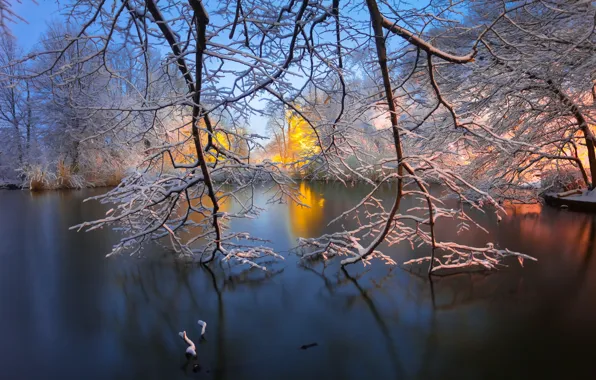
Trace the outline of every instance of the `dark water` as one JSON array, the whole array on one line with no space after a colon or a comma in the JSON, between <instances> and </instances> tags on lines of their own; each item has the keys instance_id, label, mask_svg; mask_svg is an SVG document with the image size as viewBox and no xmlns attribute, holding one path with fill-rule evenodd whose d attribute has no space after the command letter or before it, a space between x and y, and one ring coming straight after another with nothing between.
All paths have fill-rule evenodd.
<instances>
[{"instance_id":1,"label":"dark water","mask_svg":"<svg viewBox=\"0 0 596 380\"><path fill-rule=\"evenodd\" d=\"M479 216L490 231L489 235L473 230L458 237L459 241L484 245L488 241L536 256L540 262L529 262L522 270L514 259L507 268L492 274L465 274L434 279L432 283L424 276L375 262L371 268L356 264L343 273L336 265L302 267L294 256L286 254L286 261L272 266L269 275L258 271L240 272L215 265L212 271L147 254L143 259L123 257L103 258L119 235L107 229L84 234L69 231L68 226L103 215L104 205L80 202L94 191L32 193L0 190L0 379L164 379L187 378L249 379L342 379L587 377L594 369L596 330L596 262L594 258L595 222L591 215L530 206L510 210L510 215L497 225L493 215ZM314 236L323 232L327 221L355 202L367 189L316 184L301 186L311 210L282 204L272 207L257 220L237 222L233 227L273 241L274 248L287 251L298 235ZM191 337L198 338L197 319L208 321L206 340L198 344L200 372L185 367L184 346L177 333L185 328ZM386 249L399 263L416 256L408 247ZM456 226L439 224L439 235L451 235ZM319 345L303 351L298 347L315 342Z\"/></svg>"}]
</instances>

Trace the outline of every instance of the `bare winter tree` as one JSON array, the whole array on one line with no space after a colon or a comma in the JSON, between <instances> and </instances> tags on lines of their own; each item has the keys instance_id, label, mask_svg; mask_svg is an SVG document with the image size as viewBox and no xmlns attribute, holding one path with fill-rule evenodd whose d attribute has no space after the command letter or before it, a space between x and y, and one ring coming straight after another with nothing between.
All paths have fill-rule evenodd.
<instances>
[{"instance_id":1,"label":"bare winter tree","mask_svg":"<svg viewBox=\"0 0 596 380\"><path fill-rule=\"evenodd\" d=\"M498 39L505 49L521 50L509 36L503 36L499 28L508 23L510 35L522 31L561 52L564 45L576 52L590 44L591 33L554 37L536 30L536 20L521 25L514 20L521 13L532 12L535 2L489 0L466 2L434 0L425 6L411 6L398 1L311 0L297 1L241 0L204 3L198 0L128 0L113 3L80 0L69 3L70 22L81 26L66 39L65 45L31 54L28 59L42 59L49 62L32 77L47 77L58 87L66 86L60 79L66 72L70 86L100 71L106 78L93 86L93 94L116 87L125 88L127 96L106 102L83 101L86 89L68 95L72 108L86 117L94 117L96 130L83 140L110 139L125 145L145 144L144 161L118 187L97 199L115 205L103 219L78 225L89 230L116 224L126 235L111 253L136 252L150 240L167 238L178 254L199 257L204 263L219 258L262 267L262 259L280 256L248 234L230 232L226 226L232 218L254 217L258 212L251 195L258 183L266 182L276 189L272 200L290 199L300 202L283 168L270 161L255 162L253 155L263 142L261 136L244 132L242 128L254 114L266 115L269 109L284 109L309 128L314 147L299 159L309 176L344 182L358 180L368 184L371 192L354 207L336 218L356 217L359 227L299 242L305 258L343 256L342 265L374 259L395 263L382 247L408 243L428 248L430 256L408 263L429 262L429 273L443 269L469 267L496 268L505 257L532 258L488 244L481 248L438 239L434 226L455 220L463 226L475 225L468 209L504 211L488 190L456 163L469 145L509 153L525 152L535 157L549 157L534 147L522 150L526 143L513 141L493 123L486 123L474 96L490 99L490 93L474 92L481 81L464 89L453 83L457 74L482 69L479 58L489 52L503 69L513 64L509 53L490 50ZM587 23L589 16L580 17L580 10L592 12L592 4L560 0L537 4L547 10L531 13L543 23L555 19L565 31ZM541 70L513 69L532 82L541 82L572 118L574 97L562 91L564 81L551 86ZM376 198L377 190L390 181L396 186L390 206ZM491 10L479 17L462 22L462 15L474 8ZM458 199L459 208L447 207L443 199L447 194ZM77 46L93 46L86 54L66 55ZM406 197L420 201L420 206L405 210L403 204ZM440 183L447 192L439 195L430 191L430 183ZM578 21L564 22L549 13L563 17L571 11ZM543 47L534 61L539 63L549 49ZM166 56L155 66L155 50ZM125 70L114 57L126 57ZM563 74L570 63L561 61L559 69ZM269 107L258 106L257 98ZM587 63L578 72L590 69Z\"/></svg>"},{"instance_id":2,"label":"bare winter tree","mask_svg":"<svg viewBox=\"0 0 596 380\"><path fill-rule=\"evenodd\" d=\"M479 209L479 204L488 203L498 210L503 210L493 198L451 168L449 158L455 154L444 147L432 151L416 149L432 140L444 139L437 131L444 131L449 124L463 138L470 130L443 95L436 77L435 59L442 65L462 65L472 62L485 35L499 19L512 10L506 6L491 22L465 29L466 33L472 33L476 38L451 50L459 53L452 53L438 48L431 40L431 34L426 39L422 31L430 25L456 30L457 23L446 18L454 10L453 4L432 3L434 7L442 4L440 20L433 14L429 16L420 9L398 12L396 8L384 3L384 11L376 1L367 1L366 6L374 34L374 52L382 81L381 98L388 110L381 118L388 124L395 157L377 162L374 166L381 174L381 180L357 206L345 212L341 217L361 209L358 219L367 218L357 229L331 234L318 239L302 239L302 245L312 248L305 257L347 255L342 265L377 257L391 263L395 262L377 248L384 242L393 245L408 241L413 245L425 245L430 247L431 255L408 263L430 262L429 273L437 270L473 266L492 269L506 256L517 256L521 263L527 256L507 250L498 250L490 243L485 247L471 247L451 242L440 242L434 234L435 224L442 219L454 219L473 224L464 205ZM456 210L444 207L442 201L430 193L428 182L439 182L459 198L462 207ZM391 179L397 182L395 197L391 208L387 209L374 195L381 184ZM425 206L403 212L400 207L404 197L416 197L423 201ZM432 120L435 129L426 135L418 133L417 128ZM435 98L435 104L429 107L422 98L424 88ZM397 74L396 62L408 62L409 69ZM389 51L390 36L398 37L394 54ZM492 140L492 135L474 134L480 141ZM421 32L413 32L407 28L420 24ZM436 120L444 111L449 115L449 119ZM357 20L349 20L343 25L358 25ZM372 104L377 113L380 106L378 99ZM354 151L353 156L358 158L359 154ZM421 80L428 85L421 87Z\"/></svg>"},{"instance_id":3,"label":"bare winter tree","mask_svg":"<svg viewBox=\"0 0 596 380\"><path fill-rule=\"evenodd\" d=\"M21 17L12 10L11 2L8 0L0 0L0 36L6 35L10 35L9 30L9 24L17 21L18 20L23 21Z\"/></svg>"},{"instance_id":4,"label":"bare winter tree","mask_svg":"<svg viewBox=\"0 0 596 380\"><path fill-rule=\"evenodd\" d=\"M251 163L251 153L259 144L259 136L246 134L236 123L247 117L248 97L274 82L268 70L283 72L279 65L251 51L243 52L230 45L219 45L217 41L225 27L213 26L209 32L211 51L206 50L209 17L201 2L158 4L151 1L143 3L126 2L115 8L91 2L72 3L72 15L84 13L92 17L81 21L82 29L67 40L66 47L37 53L31 57L51 57L52 63L36 75L48 75L54 81L74 66L87 66L91 72L102 71L109 73L110 81L132 87L136 91L118 104L83 105L78 95L70 101L80 111L86 111L93 115L103 114L104 130L84 140L124 137L128 143L152 140L147 137L153 134L164 136L146 150L146 158L138 171L124 180L121 185L99 199L118 204L104 219L80 225L92 229L117 222L128 235L114 248L113 253L125 250L137 251L146 241L169 236L174 249L182 255L198 255L206 262L213 260L218 252L226 260L233 259L256 266L256 260L265 256L279 256L268 248L252 244L254 239L243 233L228 233L226 222L234 217L250 217L258 211L250 198L240 199L237 192L251 189L260 181L269 180L278 187L273 199L286 195L295 199L295 195L286 185L288 180L280 170L269 163ZM136 85L115 70L111 62L115 45L136 46L131 58L146 79ZM150 66L150 45L169 49L169 56L158 70ZM85 55L80 54L63 63L64 54L75 45L94 45L95 49ZM229 70L239 76L230 87L216 87L217 79ZM224 212L224 203L236 200L242 205L238 212ZM68 83L76 83L88 75L84 69L78 76L68 78ZM137 134L121 133L132 124L138 127ZM168 132L177 131L184 137L170 141ZM181 90L172 68L176 70L186 88ZM226 127L223 122L227 113L234 123ZM167 18L172 11L177 15L172 21Z\"/></svg>"},{"instance_id":5,"label":"bare winter tree","mask_svg":"<svg viewBox=\"0 0 596 380\"><path fill-rule=\"evenodd\" d=\"M17 78L25 74L25 64L10 65L10 63L21 57L14 38L6 35L0 42L0 140L4 146L0 153L0 176L10 179L14 172L12 168L18 168L28 161L31 145L34 138L34 126L32 113L31 90L28 82Z\"/></svg>"},{"instance_id":6,"label":"bare winter tree","mask_svg":"<svg viewBox=\"0 0 596 380\"><path fill-rule=\"evenodd\" d=\"M535 175L543 178L542 190L548 187L548 173L556 172L560 176L570 173L578 173L584 185L590 187L596 172L596 158L593 134L590 125L594 125L594 53L595 49L594 20L596 9L590 2L560 2L553 4L540 2L530 3L512 10L498 20L481 41L476 61L463 70L443 70L444 93L461 115L465 115L475 133L492 134L493 138L475 146L459 143L459 147L470 153L473 162L467 169L473 177L481 177L486 186L504 194L529 182ZM499 8L470 9L470 22L492 18ZM454 139L449 143L458 144Z\"/></svg>"}]
</instances>

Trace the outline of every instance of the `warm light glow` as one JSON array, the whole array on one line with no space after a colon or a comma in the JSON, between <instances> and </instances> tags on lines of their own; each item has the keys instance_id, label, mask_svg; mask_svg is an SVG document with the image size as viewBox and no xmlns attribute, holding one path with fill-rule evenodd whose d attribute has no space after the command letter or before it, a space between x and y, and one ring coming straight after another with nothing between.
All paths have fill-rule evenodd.
<instances>
[{"instance_id":1,"label":"warm light glow","mask_svg":"<svg viewBox=\"0 0 596 380\"><path fill-rule=\"evenodd\" d=\"M308 237L317 236L322 228L323 216L323 211L325 199L314 191L307 182L301 182L299 188L301 198L300 201L309 207L300 206L294 202L289 202L289 211L291 231L294 237Z\"/></svg>"},{"instance_id":2,"label":"warm light glow","mask_svg":"<svg viewBox=\"0 0 596 380\"><path fill-rule=\"evenodd\" d=\"M536 215L540 214L542 210L542 205L538 203L527 204L513 203L507 202L504 206L508 216L513 216Z\"/></svg>"},{"instance_id":3,"label":"warm light glow","mask_svg":"<svg viewBox=\"0 0 596 380\"><path fill-rule=\"evenodd\" d=\"M190 200L190 204L196 209L200 209L203 207L208 209L205 215L194 211L190 212L188 216L188 220L197 224L204 223L206 218L211 215L211 211L213 207L213 203L207 194L205 194L200 197L194 198ZM182 198L179 202L174 212L176 216L180 218L184 216L187 212L188 204L185 196L182 196ZM192 238L194 236L201 234L203 231L194 227L189 227L189 229L185 231L179 231L178 234L185 240ZM227 197L218 200L219 212L225 212L230 211L232 204L232 200ZM222 196L223 192L220 191L215 194L218 198Z\"/></svg>"},{"instance_id":4,"label":"warm light glow","mask_svg":"<svg viewBox=\"0 0 596 380\"><path fill-rule=\"evenodd\" d=\"M276 162L280 162L284 164L291 164L293 168L299 168L305 165L307 161L300 161L321 151L315 135L310 125L299 114L292 110L287 110L285 117L284 133L279 133L274 147L276 152L272 157L272 161ZM295 107L300 110L298 106Z\"/></svg>"},{"instance_id":5,"label":"warm light glow","mask_svg":"<svg viewBox=\"0 0 596 380\"><path fill-rule=\"evenodd\" d=\"M191 127L187 121L184 128L176 129L175 131L168 133L169 143L180 143L172 150L172 155L176 164L185 164L194 162L196 159L196 150ZM237 146L242 144L235 144L236 137L228 134L224 131L220 129L215 131L213 135L213 143L219 148L226 150L231 150L239 154ZM208 139L208 134L205 130L204 121L199 122L200 138L203 148L207 147ZM207 162L211 163L215 162L216 158L210 154L206 154L205 157Z\"/></svg>"}]
</instances>

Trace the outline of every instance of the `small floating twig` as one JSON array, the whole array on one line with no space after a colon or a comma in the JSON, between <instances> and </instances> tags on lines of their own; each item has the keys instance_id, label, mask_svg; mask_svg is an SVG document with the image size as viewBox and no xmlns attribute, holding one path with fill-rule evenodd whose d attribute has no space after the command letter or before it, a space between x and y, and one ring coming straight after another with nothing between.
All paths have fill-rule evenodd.
<instances>
[{"instance_id":1,"label":"small floating twig","mask_svg":"<svg viewBox=\"0 0 596 380\"><path fill-rule=\"evenodd\" d=\"M307 344L301 346L300 349L305 350L309 348L311 348L319 345L317 344L319 343L314 342L313 343Z\"/></svg>"}]
</instances>

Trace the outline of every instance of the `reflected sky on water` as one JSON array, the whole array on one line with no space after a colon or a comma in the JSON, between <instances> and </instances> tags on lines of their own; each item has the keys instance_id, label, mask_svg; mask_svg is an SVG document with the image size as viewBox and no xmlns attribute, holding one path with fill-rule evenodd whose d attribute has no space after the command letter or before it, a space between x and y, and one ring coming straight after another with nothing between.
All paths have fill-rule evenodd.
<instances>
[{"instance_id":1,"label":"reflected sky on water","mask_svg":"<svg viewBox=\"0 0 596 380\"><path fill-rule=\"evenodd\" d=\"M120 235L108 229L87 233L68 231L69 226L104 215L105 207L94 202L80 203L85 197L103 190L30 193L22 191L0 191L0 360L3 378L168 379L182 378L258 379L510 378L581 375L589 373L593 351L591 344L596 336L596 265L593 257L596 228L593 216L532 205L511 207L499 225L493 213L475 215L489 233L473 229L455 237L459 242L484 246L487 241L538 257L538 263L526 262L524 269L513 259L497 273L468 273L434 279L432 283L424 276L426 268L414 268L410 271L376 262L371 266L353 265L342 271L337 264L301 263L289 251L298 236L315 236L341 227L326 224L370 190L361 186L344 188L336 184L302 183L299 188L309 209L294 205L272 205L256 220L237 220L231 228L270 240L276 249L285 253L286 261L269 264L267 273L216 265L208 269L175 261L159 246L148 247L141 258L119 257L103 258ZM198 342L198 318L208 322L206 340L197 344L200 370L194 373L183 356L185 346L176 333L184 329ZM398 263L428 253L403 246L385 248ZM441 239L455 236L457 225L439 222L437 234ZM258 193L255 202L265 204L266 194ZM382 197L389 198L394 189L386 187ZM303 351L301 345L318 344Z\"/></svg>"}]
</instances>

